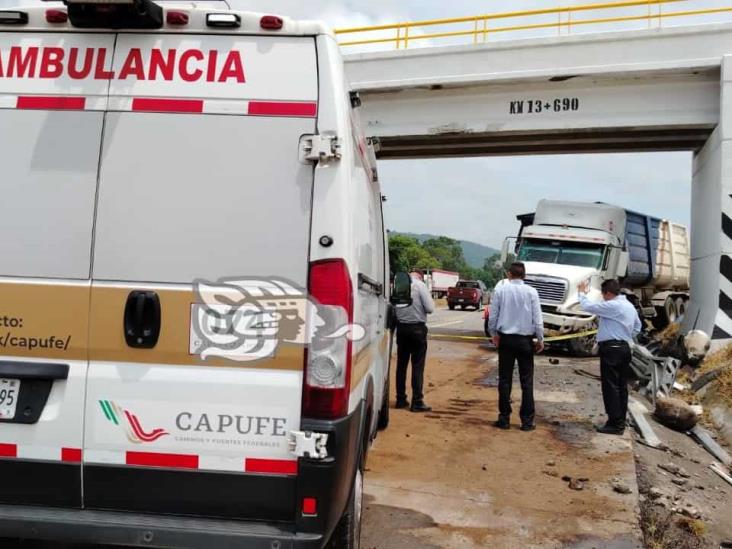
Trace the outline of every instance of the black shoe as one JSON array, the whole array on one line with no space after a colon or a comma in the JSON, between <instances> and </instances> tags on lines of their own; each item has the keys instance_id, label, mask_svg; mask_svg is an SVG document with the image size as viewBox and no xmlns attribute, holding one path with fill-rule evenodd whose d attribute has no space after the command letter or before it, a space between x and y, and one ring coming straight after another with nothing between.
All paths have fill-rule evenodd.
<instances>
[{"instance_id":1,"label":"black shoe","mask_svg":"<svg viewBox=\"0 0 732 549\"><path fill-rule=\"evenodd\" d=\"M617 435L624 435L624 428L620 428L605 424L607 425L597 426L595 428L597 432L602 434Z\"/></svg>"},{"instance_id":2,"label":"black shoe","mask_svg":"<svg viewBox=\"0 0 732 549\"><path fill-rule=\"evenodd\" d=\"M414 403L413 403L410 409L411 412L415 412L419 413L428 412L432 411L432 407L428 406L423 402L416 402Z\"/></svg>"},{"instance_id":3,"label":"black shoe","mask_svg":"<svg viewBox=\"0 0 732 549\"><path fill-rule=\"evenodd\" d=\"M397 399L395 407L397 409L401 409L408 408L410 405L409 401L405 399Z\"/></svg>"},{"instance_id":4,"label":"black shoe","mask_svg":"<svg viewBox=\"0 0 732 549\"><path fill-rule=\"evenodd\" d=\"M521 431L527 432L534 431L536 428L534 424L522 424L520 428Z\"/></svg>"},{"instance_id":5,"label":"black shoe","mask_svg":"<svg viewBox=\"0 0 732 549\"><path fill-rule=\"evenodd\" d=\"M508 421L502 420L499 419L493 423L494 427L504 430L509 430L510 428L510 424Z\"/></svg>"}]
</instances>

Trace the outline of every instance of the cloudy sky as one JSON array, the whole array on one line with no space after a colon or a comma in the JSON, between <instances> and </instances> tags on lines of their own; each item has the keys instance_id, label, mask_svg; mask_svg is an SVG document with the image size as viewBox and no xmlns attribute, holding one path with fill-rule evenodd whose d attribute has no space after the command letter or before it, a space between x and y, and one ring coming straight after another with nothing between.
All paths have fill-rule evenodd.
<instances>
[{"instance_id":1,"label":"cloudy sky","mask_svg":"<svg viewBox=\"0 0 732 549\"><path fill-rule=\"evenodd\" d=\"M392 230L442 234L498 247L505 236L516 233L517 225L514 215L532 210L540 198L567 199L589 201L602 200L684 223L689 223L691 153L641 154L483 158L381 162L379 167L387 202L387 223ZM245 0L228 0L234 8L283 13L297 18L322 19L334 27L346 27L551 7L586 4L591 0L449 0L296 0L271 0L264 2ZM730 5L727 0L686 0L662 6L663 11L686 10ZM696 17L694 23L732 19L732 14ZM31 2L35 0L0 0L0 7ZM664 25L689 23L680 18L665 20ZM645 28L646 22L626 23L629 28ZM640 14L647 8L630 8L628 15Z\"/></svg>"}]
</instances>

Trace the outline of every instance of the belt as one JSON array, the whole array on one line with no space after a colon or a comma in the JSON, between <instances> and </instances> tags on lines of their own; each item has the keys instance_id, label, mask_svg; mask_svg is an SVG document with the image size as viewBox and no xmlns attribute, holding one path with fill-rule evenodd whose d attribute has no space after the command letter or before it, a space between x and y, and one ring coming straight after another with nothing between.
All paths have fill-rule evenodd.
<instances>
[{"instance_id":1,"label":"belt","mask_svg":"<svg viewBox=\"0 0 732 549\"><path fill-rule=\"evenodd\" d=\"M499 331L499 336L504 337L513 337L530 338L534 339L534 334L528 334L530 335L524 334L512 334L504 333Z\"/></svg>"},{"instance_id":2,"label":"belt","mask_svg":"<svg viewBox=\"0 0 732 549\"><path fill-rule=\"evenodd\" d=\"M398 326L411 327L426 327L426 322L408 323L402 322L398 322Z\"/></svg>"},{"instance_id":3,"label":"belt","mask_svg":"<svg viewBox=\"0 0 732 549\"><path fill-rule=\"evenodd\" d=\"M628 346L629 348L629 342L624 340L620 340L614 339L616 340L607 340L597 343L601 347L623 347Z\"/></svg>"}]
</instances>

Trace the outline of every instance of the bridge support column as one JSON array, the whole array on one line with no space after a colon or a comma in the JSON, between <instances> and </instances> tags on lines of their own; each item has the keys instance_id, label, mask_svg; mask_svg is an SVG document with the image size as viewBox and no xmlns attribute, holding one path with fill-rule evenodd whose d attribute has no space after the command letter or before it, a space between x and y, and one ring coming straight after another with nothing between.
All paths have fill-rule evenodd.
<instances>
[{"instance_id":1,"label":"bridge support column","mask_svg":"<svg viewBox=\"0 0 732 549\"><path fill-rule=\"evenodd\" d=\"M732 338L732 54L723 58L721 73L721 107L719 124L704 147L694 158L692 191L691 232L692 263L691 268L691 301L685 320L685 329L699 328L712 335L716 348Z\"/></svg>"}]
</instances>

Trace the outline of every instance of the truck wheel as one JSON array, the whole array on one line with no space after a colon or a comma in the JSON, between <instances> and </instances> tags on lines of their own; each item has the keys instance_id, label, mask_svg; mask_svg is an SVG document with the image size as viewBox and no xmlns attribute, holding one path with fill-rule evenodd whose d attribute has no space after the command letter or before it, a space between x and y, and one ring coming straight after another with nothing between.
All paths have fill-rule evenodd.
<instances>
[{"instance_id":1,"label":"truck wheel","mask_svg":"<svg viewBox=\"0 0 732 549\"><path fill-rule=\"evenodd\" d=\"M668 297L665 301L664 306L664 310L666 315L667 321L667 325L674 323L678 319L676 304L674 298Z\"/></svg>"},{"instance_id":2,"label":"truck wheel","mask_svg":"<svg viewBox=\"0 0 732 549\"><path fill-rule=\"evenodd\" d=\"M453 310L455 309L455 305L451 303L449 303L448 306L449 310Z\"/></svg>"},{"instance_id":3,"label":"truck wheel","mask_svg":"<svg viewBox=\"0 0 732 549\"><path fill-rule=\"evenodd\" d=\"M677 297L675 301L675 307L677 319L679 321L681 321L685 315L686 311L686 300L682 297Z\"/></svg>"},{"instance_id":4,"label":"truck wheel","mask_svg":"<svg viewBox=\"0 0 732 549\"><path fill-rule=\"evenodd\" d=\"M362 511L363 497L363 474L361 466L358 466L356 473L348 506L345 513L340 520L327 546L330 549L358 549L360 545Z\"/></svg>"}]
</instances>

